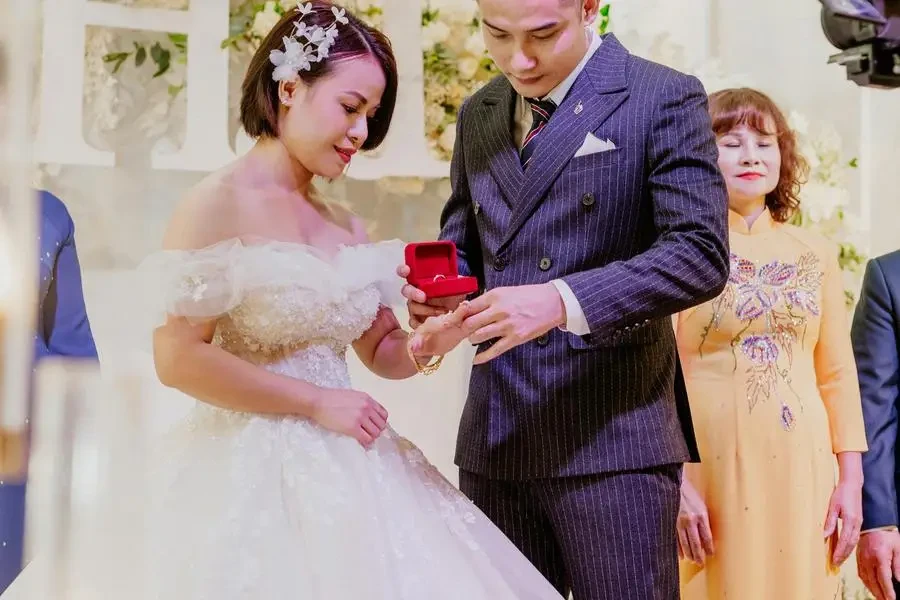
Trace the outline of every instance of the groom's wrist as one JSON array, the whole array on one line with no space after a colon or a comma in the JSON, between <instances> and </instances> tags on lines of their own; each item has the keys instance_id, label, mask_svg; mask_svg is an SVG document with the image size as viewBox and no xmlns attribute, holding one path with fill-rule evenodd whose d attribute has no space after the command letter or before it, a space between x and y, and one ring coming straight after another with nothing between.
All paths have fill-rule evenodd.
<instances>
[{"instance_id":1,"label":"groom's wrist","mask_svg":"<svg viewBox=\"0 0 900 600\"><path fill-rule=\"evenodd\" d=\"M554 285L561 298L565 310L564 322L558 326L561 329L576 335L582 336L590 333L590 328L588 324L583 310L577 298L567 283L562 279L554 279L550 283Z\"/></svg>"},{"instance_id":2,"label":"groom's wrist","mask_svg":"<svg viewBox=\"0 0 900 600\"><path fill-rule=\"evenodd\" d=\"M551 328L555 327L565 329L568 321L568 310L565 297L558 280L554 280L548 283L549 288L553 291L557 303L556 310L556 318L550 324Z\"/></svg>"}]
</instances>

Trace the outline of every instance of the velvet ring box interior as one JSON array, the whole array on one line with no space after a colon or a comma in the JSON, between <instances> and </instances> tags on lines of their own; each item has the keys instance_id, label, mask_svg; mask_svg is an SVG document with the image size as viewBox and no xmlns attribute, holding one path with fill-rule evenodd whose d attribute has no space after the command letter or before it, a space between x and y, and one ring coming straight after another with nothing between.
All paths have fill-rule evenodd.
<instances>
[{"instance_id":1,"label":"velvet ring box interior","mask_svg":"<svg viewBox=\"0 0 900 600\"><path fill-rule=\"evenodd\" d=\"M466 295L478 291L478 283L476 278L466 276L460 277L458 273L457 252L455 244L451 241L438 241L434 242L409 243L405 249L405 260L411 271L406 281L426 293L427 298L434 298L458 295Z\"/></svg>"}]
</instances>

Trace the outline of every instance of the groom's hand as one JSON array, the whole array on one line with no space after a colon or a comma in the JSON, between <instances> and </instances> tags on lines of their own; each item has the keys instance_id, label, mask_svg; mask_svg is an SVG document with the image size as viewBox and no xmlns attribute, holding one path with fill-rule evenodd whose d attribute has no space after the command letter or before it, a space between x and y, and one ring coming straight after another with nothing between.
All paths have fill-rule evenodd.
<instances>
[{"instance_id":1,"label":"groom's hand","mask_svg":"<svg viewBox=\"0 0 900 600\"><path fill-rule=\"evenodd\" d=\"M491 347L475 355L474 364L482 364L519 345L538 337L555 327L565 324L566 320L565 306L557 289L552 283L496 288L467 303L470 316L465 319L463 326L472 344L477 345L492 339L497 339Z\"/></svg>"},{"instance_id":2,"label":"groom's hand","mask_svg":"<svg viewBox=\"0 0 900 600\"><path fill-rule=\"evenodd\" d=\"M428 299L423 291L409 284L405 284L402 289L402 295L408 300L409 326L416 330L428 317L440 316L455 310L465 298L465 295ZM397 268L397 273L401 278L406 279L411 271L407 265L403 264Z\"/></svg>"}]
</instances>

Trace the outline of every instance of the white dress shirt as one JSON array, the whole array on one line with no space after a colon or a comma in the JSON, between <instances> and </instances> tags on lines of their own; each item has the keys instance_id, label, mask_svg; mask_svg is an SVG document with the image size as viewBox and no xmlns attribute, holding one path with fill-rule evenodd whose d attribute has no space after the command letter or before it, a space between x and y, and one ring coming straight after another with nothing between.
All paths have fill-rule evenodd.
<instances>
[{"instance_id":1,"label":"white dress shirt","mask_svg":"<svg viewBox=\"0 0 900 600\"><path fill-rule=\"evenodd\" d=\"M551 282L557 289L562 299L566 312L566 325L560 328L577 335L585 335L591 332L581 306L571 289L564 281L557 279ZM602 40L598 34L592 30L586 29L586 33L592 37L589 47L584 56L578 64L566 78L545 96L542 100L552 100L557 107L561 105L579 75L588 61L601 44ZM520 150L533 123L533 116L529 105L523 97L518 96L514 124L514 137Z\"/></svg>"}]
</instances>

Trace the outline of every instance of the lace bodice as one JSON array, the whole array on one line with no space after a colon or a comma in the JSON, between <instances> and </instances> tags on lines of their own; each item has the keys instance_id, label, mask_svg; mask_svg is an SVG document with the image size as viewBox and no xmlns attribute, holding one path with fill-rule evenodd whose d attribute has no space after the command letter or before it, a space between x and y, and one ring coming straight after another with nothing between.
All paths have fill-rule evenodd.
<instances>
[{"instance_id":1,"label":"lace bodice","mask_svg":"<svg viewBox=\"0 0 900 600\"><path fill-rule=\"evenodd\" d=\"M218 319L213 343L235 355L273 371L307 380L318 385L345 387L350 385L344 358L347 346L360 337L372 324L380 306L402 302L400 291L403 281L394 273L403 260L403 243L397 240L356 246L344 246L332 257L313 247L292 243L270 241L249 245L237 240L229 240L201 250L159 252L147 258L141 267L154 283L157 293L156 311L160 317L166 314L186 317L193 322Z\"/></svg>"}]
</instances>

